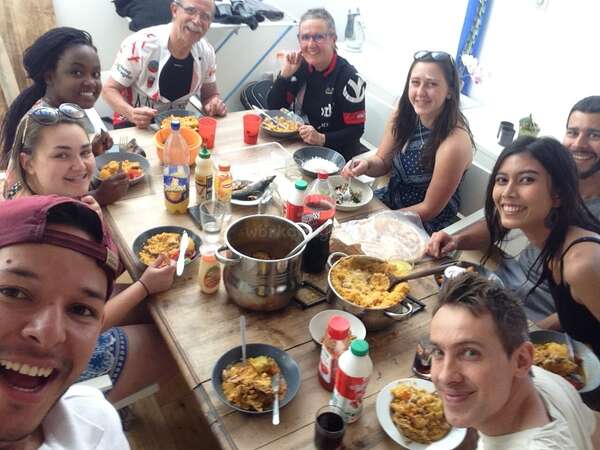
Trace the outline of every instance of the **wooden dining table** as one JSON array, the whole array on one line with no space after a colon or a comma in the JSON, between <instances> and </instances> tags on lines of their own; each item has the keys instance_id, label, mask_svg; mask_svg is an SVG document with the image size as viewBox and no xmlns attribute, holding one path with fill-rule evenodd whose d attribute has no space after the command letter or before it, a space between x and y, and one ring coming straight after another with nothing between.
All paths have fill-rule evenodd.
<instances>
[{"instance_id":1,"label":"wooden dining table","mask_svg":"<svg viewBox=\"0 0 600 450\"><path fill-rule=\"evenodd\" d=\"M313 449L315 414L320 407L328 403L331 394L320 386L316 375L321 347L311 340L308 327L310 319L321 311L333 308L325 300L309 306L294 300L284 309L273 312L256 312L243 310L229 299L222 282L217 294L207 295L202 293L197 279L198 266L197 261L187 266L182 276L177 277L172 288L148 299L149 311L169 347L187 384L196 394L213 432L224 449ZM249 415L238 412L222 403L212 387L211 374L217 359L232 348L240 345L239 316L246 315L248 342L270 344L286 351L297 361L301 371L300 391L291 402L281 409L281 425L272 426L270 414ZM412 296L425 303L426 309L381 331L368 333L369 351L374 367L364 402L364 410L360 419L347 427L343 445L348 449L391 449L400 447L385 434L378 422L375 409L377 395L383 387L392 381L413 376L411 368L418 340L427 335L433 306L439 288L432 277L409 281ZM134 280L144 271L132 249L132 245L136 237L150 228L166 225L175 225L187 228L202 236L189 215L170 215L165 209L160 165L156 153L152 131L130 128L110 132L115 142L123 142L134 138L145 151L152 166L142 183L132 186L124 198L105 208L104 214L119 247L124 264ZM298 140L279 141L261 133L257 145L244 145L242 117L246 112L234 112L218 120L213 157L219 159L231 159L233 172L237 161L240 165L255 162L264 177L275 172L280 183L289 183L294 174L293 151L306 145ZM336 213L336 221L342 222L368 216L387 209L375 197L370 203L357 211ZM256 207L233 206L231 221L256 212ZM265 212L281 216L281 202L274 195ZM355 253L356 248L347 246L336 240L332 240L331 249ZM326 289L326 273L306 278ZM467 438L460 448L474 448ZM191 192L191 204L195 204L195 193Z\"/></svg>"}]
</instances>

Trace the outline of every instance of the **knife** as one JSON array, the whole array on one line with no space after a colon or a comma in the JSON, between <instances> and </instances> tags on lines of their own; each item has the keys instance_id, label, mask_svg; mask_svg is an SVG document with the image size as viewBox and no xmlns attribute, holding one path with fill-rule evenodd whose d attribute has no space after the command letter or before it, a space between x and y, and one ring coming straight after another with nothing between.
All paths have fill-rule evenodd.
<instances>
[{"instance_id":1,"label":"knife","mask_svg":"<svg viewBox=\"0 0 600 450\"><path fill-rule=\"evenodd\" d=\"M179 253L176 266L176 275L179 276L183 273L185 258L185 252L187 248L188 242L188 235L186 231L184 231L181 238L179 249Z\"/></svg>"}]
</instances>

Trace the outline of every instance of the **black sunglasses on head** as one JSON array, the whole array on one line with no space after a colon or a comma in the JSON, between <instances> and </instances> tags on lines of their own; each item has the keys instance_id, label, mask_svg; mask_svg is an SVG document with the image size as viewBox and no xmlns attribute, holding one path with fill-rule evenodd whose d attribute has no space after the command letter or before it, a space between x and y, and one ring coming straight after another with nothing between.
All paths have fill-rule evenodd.
<instances>
[{"instance_id":1,"label":"black sunglasses on head","mask_svg":"<svg viewBox=\"0 0 600 450\"><path fill-rule=\"evenodd\" d=\"M437 61L449 61L453 62L452 56L446 52L440 51L435 51L421 50L414 53L414 60L431 59Z\"/></svg>"},{"instance_id":2,"label":"black sunglasses on head","mask_svg":"<svg viewBox=\"0 0 600 450\"><path fill-rule=\"evenodd\" d=\"M63 103L56 108L49 106L42 106L36 107L27 114L24 119L24 128L21 140L21 145L24 146L29 124L29 119L33 120L40 125L47 126L55 124L59 122L61 116L76 120L80 120L84 119L86 115L84 110L76 104L70 103Z\"/></svg>"}]
</instances>

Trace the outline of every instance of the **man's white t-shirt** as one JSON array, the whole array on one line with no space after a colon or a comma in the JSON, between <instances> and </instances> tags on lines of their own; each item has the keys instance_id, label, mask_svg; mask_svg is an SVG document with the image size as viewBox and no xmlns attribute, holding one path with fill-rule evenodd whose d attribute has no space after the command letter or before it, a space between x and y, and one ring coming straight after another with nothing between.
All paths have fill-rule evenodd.
<instances>
[{"instance_id":1,"label":"man's white t-shirt","mask_svg":"<svg viewBox=\"0 0 600 450\"><path fill-rule=\"evenodd\" d=\"M129 450L130 446L124 434L119 416L114 407L107 401L99 390L88 386L75 385L70 387L49 412L42 423L45 441L38 450Z\"/></svg>"},{"instance_id":2,"label":"man's white t-shirt","mask_svg":"<svg viewBox=\"0 0 600 450\"><path fill-rule=\"evenodd\" d=\"M579 395L572 385L561 377L536 366L532 366L533 380L535 386L546 406L549 415L553 420L546 425L502 436L489 436L479 433L478 450L505 450L509 449L530 450L594 450L591 439L596 427L596 419L593 412L583 403Z\"/></svg>"},{"instance_id":3,"label":"man's white t-shirt","mask_svg":"<svg viewBox=\"0 0 600 450\"><path fill-rule=\"evenodd\" d=\"M160 104L172 104L171 100L161 96L159 90L159 78L163 68L171 55L168 49L169 35L173 24L169 23L143 29L125 39L122 44L109 75L116 81L127 88L125 98L128 103L135 107L147 106L160 109ZM184 107L190 94L200 95L200 89L203 84L216 82L216 59L213 47L203 38L192 46L191 53L193 60L193 74L189 94L182 105L174 105Z\"/></svg>"}]
</instances>

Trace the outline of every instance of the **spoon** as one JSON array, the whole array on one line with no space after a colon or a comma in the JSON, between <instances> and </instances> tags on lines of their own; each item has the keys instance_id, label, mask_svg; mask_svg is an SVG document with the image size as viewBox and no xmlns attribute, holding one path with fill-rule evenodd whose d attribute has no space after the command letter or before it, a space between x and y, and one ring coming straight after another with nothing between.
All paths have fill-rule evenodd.
<instances>
[{"instance_id":1,"label":"spoon","mask_svg":"<svg viewBox=\"0 0 600 450\"><path fill-rule=\"evenodd\" d=\"M326 221L316 229L307 235L304 240L291 250L285 257L286 258L293 255L298 251L305 245L315 237L328 226L333 223L332 219L329 219Z\"/></svg>"},{"instance_id":2,"label":"spoon","mask_svg":"<svg viewBox=\"0 0 600 450\"><path fill-rule=\"evenodd\" d=\"M386 273L390 283L387 289L388 292L391 292L395 286L402 282L427 276L443 272L447 268L451 266L456 265L456 262L450 262L432 267L416 270L406 275L402 276L396 276L390 273Z\"/></svg>"},{"instance_id":3,"label":"spoon","mask_svg":"<svg viewBox=\"0 0 600 450\"><path fill-rule=\"evenodd\" d=\"M246 361L246 330L246 320L244 315L240 315L240 331L241 335L242 355L242 362Z\"/></svg>"}]
</instances>

